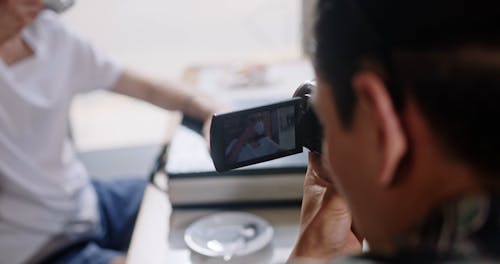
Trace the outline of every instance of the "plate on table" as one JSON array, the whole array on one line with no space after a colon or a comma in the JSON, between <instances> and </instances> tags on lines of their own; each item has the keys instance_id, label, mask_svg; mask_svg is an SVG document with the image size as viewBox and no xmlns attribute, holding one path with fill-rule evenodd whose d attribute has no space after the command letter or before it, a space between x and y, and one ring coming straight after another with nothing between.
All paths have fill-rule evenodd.
<instances>
[{"instance_id":1,"label":"plate on table","mask_svg":"<svg viewBox=\"0 0 500 264\"><path fill-rule=\"evenodd\" d=\"M187 228L185 232L184 239L189 248L198 253L206 256L215 257L222 257L227 261L236 256L243 256L251 254L260 250L270 243L274 235L274 231L272 227L267 221L260 217L249 213L239 212L223 212L204 217L196 221Z\"/></svg>"}]
</instances>

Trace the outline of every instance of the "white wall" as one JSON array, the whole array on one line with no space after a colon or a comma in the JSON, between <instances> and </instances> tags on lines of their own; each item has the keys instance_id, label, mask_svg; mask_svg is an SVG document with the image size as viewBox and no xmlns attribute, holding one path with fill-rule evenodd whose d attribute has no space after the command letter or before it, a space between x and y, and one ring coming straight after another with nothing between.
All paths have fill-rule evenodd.
<instances>
[{"instance_id":1,"label":"white wall","mask_svg":"<svg viewBox=\"0 0 500 264\"><path fill-rule=\"evenodd\" d=\"M301 0L123 0L79 0L73 8L65 14L65 19L82 34L126 64L154 74L175 76L188 65L239 60L249 60L275 58L299 57L301 32Z\"/></svg>"}]
</instances>

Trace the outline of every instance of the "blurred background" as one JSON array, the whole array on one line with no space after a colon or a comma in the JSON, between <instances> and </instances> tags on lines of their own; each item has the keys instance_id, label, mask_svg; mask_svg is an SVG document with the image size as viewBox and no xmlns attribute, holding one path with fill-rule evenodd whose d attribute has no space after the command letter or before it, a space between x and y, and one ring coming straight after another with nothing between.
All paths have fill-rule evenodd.
<instances>
[{"instance_id":1,"label":"blurred background","mask_svg":"<svg viewBox=\"0 0 500 264\"><path fill-rule=\"evenodd\" d=\"M311 23L309 13L313 5L314 0L248 0L244 1L224 0L184 0L180 1L162 0L82 0L62 16L66 23L95 45L109 54L125 66L156 78L183 82L187 70L216 65L267 64L301 61L304 57L304 50L309 50L310 33L307 29ZM97 92L75 98L71 112L72 133L77 147L93 175L110 177L128 175L146 175L164 137L168 121L168 113L153 106L125 97L104 92Z\"/></svg>"}]
</instances>

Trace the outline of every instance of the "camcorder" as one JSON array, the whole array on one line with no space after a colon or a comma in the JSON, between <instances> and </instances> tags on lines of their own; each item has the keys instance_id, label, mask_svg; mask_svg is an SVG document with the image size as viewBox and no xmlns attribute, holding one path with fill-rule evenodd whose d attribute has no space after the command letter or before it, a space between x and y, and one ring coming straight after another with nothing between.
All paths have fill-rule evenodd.
<instances>
[{"instance_id":1,"label":"camcorder","mask_svg":"<svg viewBox=\"0 0 500 264\"><path fill-rule=\"evenodd\" d=\"M43 4L45 9L49 9L52 10L57 13L62 13L67 10L74 5L75 1L76 0L43 0Z\"/></svg>"},{"instance_id":2,"label":"camcorder","mask_svg":"<svg viewBox=\"0 0 500 264\"><path fill-rule=\"evenodd\" d=\"M314 152L320 153L322 141L322 128L312 107L311 96L315 86L315 81L307 81L298 87L291 99L275 103L228 113L213 115L210 133L211 154L216 170L222 172L283 157L303 152L304 147Z\"/></svg>"}]
</instances>

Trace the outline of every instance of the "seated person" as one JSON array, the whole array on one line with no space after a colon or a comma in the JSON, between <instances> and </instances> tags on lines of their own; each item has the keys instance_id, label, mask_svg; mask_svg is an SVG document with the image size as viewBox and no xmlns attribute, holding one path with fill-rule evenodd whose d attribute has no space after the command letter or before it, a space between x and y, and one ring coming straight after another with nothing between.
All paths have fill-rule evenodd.
<instances>
[{"instance_id":1,"label":"seated person","mask_svg":"<svg viewBox=\"0 0 500 264\"><path fill-rule=\"evenodd\" d=\"M500 262L500 127L496 121L500 115L500 42L498 13L500 6L498 1L410 1L320 0L317 12L315 65L318 85L314 105L324 129L323 157L310 154L310 164L306 178L299 239L290 258L292 262L309 259L338 263L455 263ZM364 237L369 244L369 252L361 255L361 242Z\"/></svg>"},{"instance_id":2,"label":"seated person","mask_svg":"<svg viewBox=\"0 0 500 264\"><path fill-rule=\"evenodd\" d=\"M276 153L281 150L280 146L270 136L270 129L266 128L262 113L256 113L256 114L249 116L246 123L245 129L239 137L231 141L226 150L225 154L230 162L241 162Z\"/></svg>"},{"instance_id":3,"label":"seated person","mask_svg":"<svg viewBox=\"0 0 500 264\"><path fill-rule=\"evenodd\" d=\"M41 0L0 0L0 139L0 263L36 263L44 260L49 263L100 263L121 262L129 243L146 181L142 180L125 180L114 182L92 182L87 171L76 155L74 147L69 137L68 112L71 100L75 95L99 89L104 89L145 100L165 109L178 110L200 120L210 120L215 107L209 101L179 87L153 81L123 68L65 26L56 14L50 11L41 11L42 5Z\"/></svg>"}]
</instances>

